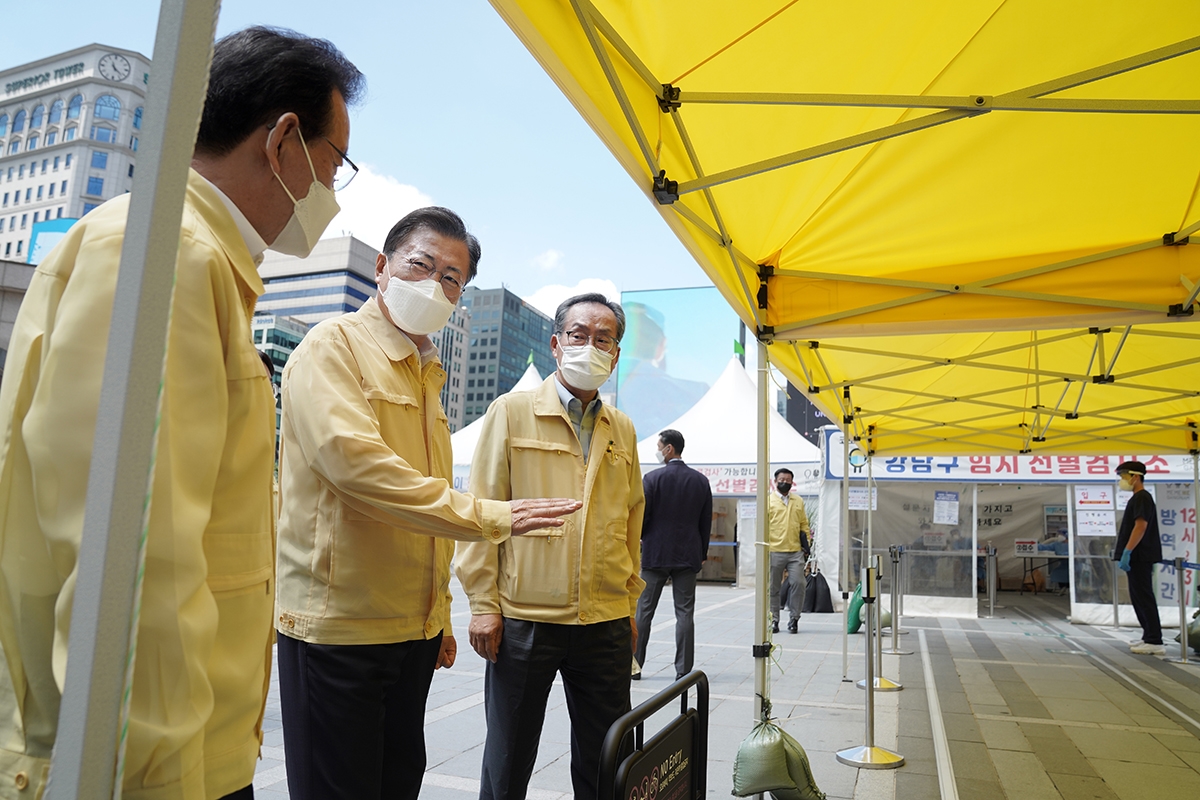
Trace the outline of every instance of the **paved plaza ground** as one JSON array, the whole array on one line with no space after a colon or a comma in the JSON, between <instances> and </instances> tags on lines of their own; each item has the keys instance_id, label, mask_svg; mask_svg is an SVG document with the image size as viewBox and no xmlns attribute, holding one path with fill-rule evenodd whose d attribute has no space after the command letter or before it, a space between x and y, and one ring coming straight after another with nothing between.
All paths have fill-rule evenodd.
<instances>
[{"instance_id":1,"label":"paved plaza ground","mask_svg":"<svg viewBox=\"0 0 1200 800\"><path fill-rule=\"evenodd\" d=\"M858 770L836 762L836 751L864 743L864 692L843 678L841 615L805 615L796 635L777 634L777 666L772 668L771 694L776 718L807 750L817 782L830 798L991 800L1200 798L1200 669L1128 653L1128 640L1137 636L1135 628L1118 631L1066 623L1066 598L1002 593L995 620L904 619L901 647L913 655L884 657L884 676L903 683L903 691L876 694L876 744L901 753L908 763L892 771ZM698 587L696 667L708 673L711 689L708 796L730 797L734 754L752 726L752 589L702 585ZM453 623L461 635L458 665L436 673L427 706L425 733L429 757L421 798L461 800L476 796L485 729L483 707L484 663L466 643L467 612L460 599ZM569 722L561 686L553 689L529 797L533 800L570 799ZM673 682L673 614L668 590L656 615L643 679L632 686L635 706ZM277 679L271 682L263 756L253 785L259 800L287 797ZM862 635L850 636L849 678L863 678ZM674 704L647 725L647 736L678 710ZM931 680L938 707L930 711Z\"/></svg>"}]
</instances>

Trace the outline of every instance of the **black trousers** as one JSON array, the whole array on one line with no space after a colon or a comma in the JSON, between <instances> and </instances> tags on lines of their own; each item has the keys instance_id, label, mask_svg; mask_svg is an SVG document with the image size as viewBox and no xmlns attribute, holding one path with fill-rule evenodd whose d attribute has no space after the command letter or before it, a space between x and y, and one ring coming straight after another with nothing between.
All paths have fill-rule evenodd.
<instances>
[{"instance_id":1,"label":"black trousers","mask_svg":"<svg viewBox=\"0 0 1200 800\"><path fill-rule=\"evenodd\" d=\"M1161 623L1153 583L1153 562L1139 563L1133 562L1127 576L1130 600L1143 631L1143 642L1150 644L1162 644Z\"/></svg>"},{"instance_id":2,"label":"black trousers","mask_svg":"<svg viewBox=\"0 0 1200 800\"><path fill-rule=\"evenodd\" d=\"M224 796L221 800L253 800L253 790L252 785L244 787L244 788L228 794Z\"/></svg>"},{"instance_id":3,"label":"black trousers","mask_svg":"<svg viewBox=\"0 0 1200 800\"><path fill-rule=\"evenodd\" d=\"M292 800L385 800L418 798L427 761L423 728L426 701L442 638L373 645L321 645L308 643L280 634L278 640L280 691L288 787Z\"/></svg>"},{"instance_id":4,"label":"black trousers","mask_svg":"<svg viewBox=\"0 0 1200 800\"><path fill-rule=\"evenodd\" d=\"M694 662L694 616L697 573L689 567L671 569L659 569L643 568L640 575L647 584L639 598L636 617L638 632L635 658L639 665L644 665L654 615L662 592L667 580L671 580L676 621L675 630L675 671L677 679L691 672Z\"/></svg>"},{"instance_id":5,"label":"black trousers","mask_svg":"<svg viewBox=\"0 0 1200 800\"><path fill-rule=\"evenodd\" d=\"M610 725L630 709L631 628L628 617L590 625L564 625L504 619L504 631L496 663L487 663L485 683L487 734L483 758L480 800L524 800L537 753L549 692L556 674L561 673L572 725L571 744L571 773L575 800L596 800L600 750Z\"/></svg>"}]
</instances>

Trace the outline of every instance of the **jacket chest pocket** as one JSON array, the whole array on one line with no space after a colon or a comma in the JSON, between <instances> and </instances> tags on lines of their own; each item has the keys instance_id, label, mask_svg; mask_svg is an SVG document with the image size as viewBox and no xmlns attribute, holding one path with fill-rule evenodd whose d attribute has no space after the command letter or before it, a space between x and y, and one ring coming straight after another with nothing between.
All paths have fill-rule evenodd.
<instances>
[{"instance_id":1,"label":"jacket chest pocket","mask_svg":"<svg viewBox=\"0 0 1200 800\"><path fill-rule=\"evenodd\" d=\"M574 536L574 519L569 517L563 527L543 529L513 537L502 547L502 574L508 584L504 593L516 604L563 608L569 604L574 575L573 562L571 555Z\"/></svg>"},{"instance_id":2,"label":"jacket chest pocket","mask_svg":"<svg viewBox=\"0 0 1200 800\"><path fill-rule=\"evenodd\" d=\"M422 469L416 458L417 452L425 453L425 433L420 402L416 396L382 387L363 385L364 396L375 413L381 435L385 441L394 446L405 444L409 445L404 451L404 456L414 468Z\"/></svg>"},{"instance_id":3,"label":"jacket chest pocket","mask_svg":"<svg viewBox=\"0 0 1200 800\"><path fill-rule=\"evenodd\" d=\"M582 458L566 443L512 437L510 444L512 498L533 497L565 497L582 498L583 486Z\"/></svg>"}]
</instances>

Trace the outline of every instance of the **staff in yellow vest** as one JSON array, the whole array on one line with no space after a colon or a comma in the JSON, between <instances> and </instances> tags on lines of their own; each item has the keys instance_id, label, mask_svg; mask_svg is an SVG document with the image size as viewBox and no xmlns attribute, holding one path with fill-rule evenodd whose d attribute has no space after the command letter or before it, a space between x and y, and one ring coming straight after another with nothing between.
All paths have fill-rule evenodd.
<instances>
[{"instance_id":1,"label":"staff in yellow vest","mask_svg":"<svg viewBox=\"0 0 1200 800\"><path fill-rule=\"evenodd\" d=\"M786 569L790 586L788 598L789 617L788 632L798 633L798 625L806 586L803 565L810 553L809 526L802 498L790 496L794 480L793 472L786 468L780 468L774 474L777 493L770 494L768 502L768 542L770 553L770 592L773 632L779 633L780 609L780 585Z\"/></svg>"}]
</instances>

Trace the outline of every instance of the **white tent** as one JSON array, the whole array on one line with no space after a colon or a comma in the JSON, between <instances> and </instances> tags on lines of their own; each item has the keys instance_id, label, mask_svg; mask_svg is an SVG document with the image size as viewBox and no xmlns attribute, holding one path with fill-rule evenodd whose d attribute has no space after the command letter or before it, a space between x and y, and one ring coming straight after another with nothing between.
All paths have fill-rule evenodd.
<instances>
[{"instance_id":1,"label":"white tent","mask_svg":"<svg viewBox=\"0 0 1200 800\"><path fill-rule=\"evenodd\" d=\"M754 495L758 487L758 388L735 355L705 395L690 409L666 427L680 432L685 440L683 461L709 478L714 498L746 498ZM769 463L765 469L767 482L776 468L786 467L793 471L795 491L812 496L819 494L822 479L821 450L794 429L775 408L768 410L769 426ZM659 431L653 431L637 445L643 472L657 468L655 453ZM740 551L738 571L743 580L756 580L754 550L751 537ZM810 511L810 519L819 524L815 516L816 502L806 503ZM741 515L749 511L739 502L739 522L746 524ZM768 380L761 372L760 379Z\"/></svg>"},{"instance_id":2,"label":"white tent","mask_svg":"<svg viewBox=\"0 0 1200 800\"><path fill-rule=\"evenodd\" d=\"M754 466L757 459L757 442L756 387L736 355L705 395L690 409L666 427L680 432L685 438L684 459L689 465ZM820 466L820 449L802 436L774 409L770 410L769 456L772 465L795 467L800 464ZM654 465L659 431L655 431L638 443L638 453L644 468ZM816 492L819 470L810 489L804 476L797 471L797 487Z\"/></svg>"},{"instance_id":3,"label":"white tent","mask_svg":"<svg viewBox=\"0 0 1200 800\"><path fill-rule=\"evenodd\" d=\"M451 440L455 473L455 488L465 491L465 480L481 431L482 417L451 435ZM534 391L544 380L532 362L510 392ZM460 487L459 474L461 470L462 476L462 484Z\"/></svg>"}]
</instances>

